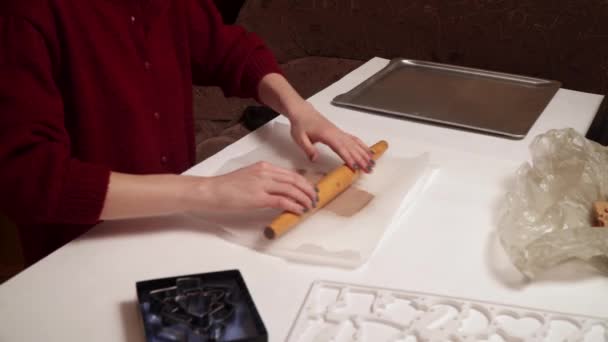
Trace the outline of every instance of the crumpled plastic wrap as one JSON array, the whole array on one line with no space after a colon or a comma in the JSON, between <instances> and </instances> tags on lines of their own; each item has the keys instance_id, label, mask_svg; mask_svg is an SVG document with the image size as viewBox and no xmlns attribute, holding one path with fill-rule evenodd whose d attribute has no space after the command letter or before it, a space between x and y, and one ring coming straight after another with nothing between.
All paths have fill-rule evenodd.
<instances>
[{"instance_id":1,"label":"crumpled plastic wrap","mask_svg":"<svg viewBox=\"0 0 608 342\"><path fill-rule=\"evenodd\" d=\"M516 267L528 277L533 278L543 271L573 258L584 260L608 275L608 227L602 228L592 227L593 220L592 207L594 201L608 199L608 149L587 139L572 129L550 130L536 137L531 145L532 163L526 163L518 169L513 186L507 194L499 216L498 233L502 245Z\"/></svg>"}]
</instances>

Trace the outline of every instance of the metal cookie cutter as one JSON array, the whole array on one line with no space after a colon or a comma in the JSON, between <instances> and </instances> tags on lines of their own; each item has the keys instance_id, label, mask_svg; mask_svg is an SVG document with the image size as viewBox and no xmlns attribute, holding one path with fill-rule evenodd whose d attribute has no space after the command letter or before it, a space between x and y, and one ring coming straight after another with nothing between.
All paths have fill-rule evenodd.
<instances>
[{"instance_id":1,"label":"metal cookie cutter","mask_svg":"<svg viewBox=\"0 0 608 342\"><path fill-rule=\"evenodd\" d=\"M233 286L214 285L202 286L201 279L189 277L176 279L176 285L150 291L149 294L151 303L150 307L152 314L166 326L159 331L165 338L178 337L176 333L188 330L206 340L219 340L224 333L227 321L234 316L235 308L234 300L237 292Z\"/></svg>"}]
</instances>

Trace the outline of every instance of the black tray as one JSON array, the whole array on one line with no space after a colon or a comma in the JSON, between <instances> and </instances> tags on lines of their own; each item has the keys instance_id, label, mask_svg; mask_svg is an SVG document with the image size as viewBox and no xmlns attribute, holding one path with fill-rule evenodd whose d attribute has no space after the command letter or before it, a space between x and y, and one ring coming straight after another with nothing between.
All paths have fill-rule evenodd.
<instances>
[{"instance_id":1,"label":"black tray","mask_svg":"<svg viewBox=\"0 0 608 342\"><path fill-rule=\"evenodd\" d=\"M183 341L188 342L218 341L241 342L264 342L268 340L267 331L241 275L237 269L219 272L198 274L143 281L136 283L138 300L146 336L147 342ZM222 332L214 336L218 331ZM178 279L180 284L177 288Z\"/></svg>"}]
</instances>

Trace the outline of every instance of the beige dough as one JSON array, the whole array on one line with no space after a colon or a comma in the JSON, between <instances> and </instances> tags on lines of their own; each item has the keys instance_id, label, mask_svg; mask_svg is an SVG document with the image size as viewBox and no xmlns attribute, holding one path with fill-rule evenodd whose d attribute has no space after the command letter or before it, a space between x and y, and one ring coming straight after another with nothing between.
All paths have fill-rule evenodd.
<instances>
[{"instance_id":1,"label":"beige dough","mask_svg":"<svg viewBox=\"0 0 608 342\"><path fill-rule=\"evenodd\" d=\"M349 217L354 215L366 207L371 202L374 197L374 195L356 187L357 186L351 186L341 194L337 196L334 200L327 204L322 210L327 210L344 217ZM326 174L317 170L310 170L298 169L297 172L303 176L310 182L315 184Z\"/></svg>"}]
</instances>

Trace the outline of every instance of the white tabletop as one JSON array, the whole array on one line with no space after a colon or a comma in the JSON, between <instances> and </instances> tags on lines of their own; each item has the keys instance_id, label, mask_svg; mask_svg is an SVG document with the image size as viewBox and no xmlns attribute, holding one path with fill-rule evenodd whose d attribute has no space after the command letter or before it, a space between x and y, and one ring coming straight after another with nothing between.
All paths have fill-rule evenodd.
<instances>
[{"instance_id":1,"label":"white tabletop","mask_svg":"<svg viewBox=\"0 0 608 342\"><path fill-rule=\"evenodd\" d=\"M313 104L341 127L358 135L368 142L384 138L391 142L391 153L407 156L428 152L440 169L429 187L412 207L399 227L388 232L369 262L355 271L294 264L226 242L215 236L199 223L180 218L164 218L104 223L44 259L0 286L0 341L143 341L143 331L136 303L135 283L141 280L229 269L240 269L269 332L271 341L283 341L287 334L311 283L319 279L425 292L576 314L608 317L608 280L590 271L574 272L569 268L551 272L532 283L527 283L510 263L495 237L495 210L506 190L507 179L522 162L528 159L528 145L534 136L552 128L571 127L582 133L586 132L602 100L602 96L561 89L538 120L526 139L519 141L363 113L332 106L330 102L333 97L350 89L386 65L388 60L375 58L310 99ZM250 151L260 143L255 133L251 134L211 158L189 170L188 174L211 175L227 160Z\"/></svg>"}]
</instances>

